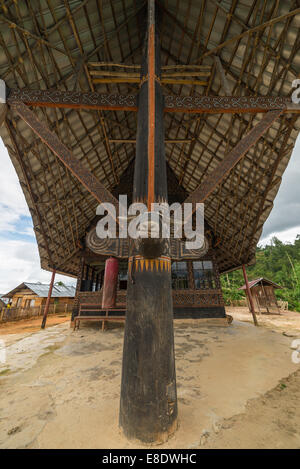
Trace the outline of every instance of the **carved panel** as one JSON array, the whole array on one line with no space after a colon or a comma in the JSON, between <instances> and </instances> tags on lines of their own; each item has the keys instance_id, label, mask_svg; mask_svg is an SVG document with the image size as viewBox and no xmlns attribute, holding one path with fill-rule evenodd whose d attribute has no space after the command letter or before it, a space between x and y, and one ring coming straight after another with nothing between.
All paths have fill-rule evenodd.
<instances>
[{"instance_id":1,"label":"carved panel","mask_svg":"<svg viewBox=\"0 0 300 469\"><path fill-rule=\"evenodd\" d=\"M95 292L87 291L78 293L78 298L79 304L84 303L88 303L97 305L101 305L102 303L102 290Z\"/></svg>"},{"instance_id":2,"label":"carved panel","mask_svg":"<svg viewBox=\"0 0 300 469\"><path fill-rule=\"evenodd\" d=\"M173 306L189 306L198 307L223 306L224 304L223 298L221 290L184 290L180 291L173 291Z\"/></svg>"},{"instance_id":3,"label":"carved panel","mask_svg":"<svg viewBox=\"0 0 300 469\"><path fill-rule=\"evenodd\" d=\"M74 91L47 90L13 89L12 89L9 94L7 101L10 105L16 102L22 102L29 105L36 106L71 108L81 108L99 110L130 110L137 111L136 95L102 94L94 92L88 92L84 93Z\"/></svg>"},{"instance_id":4,"label":"carved panel","mask_svg":"<svg viewBox=\"0 0 300 469\"><path fill-rule=\"evenodd\" d=\"M108 238L104 239L98 237L96 231L95 227L90 230L86 236L86 247L98 255L107 256L112 256L123 259L127 259L129 255L128 239L113 238L113 239ZM179 239L171 239L171 257L173 260L196 259L202 258L207 252L209 248L209 243L205 237L202 248L198 249L186 249L185 242ZM137 240L133 240L133 247L132 256L137 256L140 252ZM167 245L163 252L164 256L168 254Z\"/></svg>"},{"instance_id":5,"label":"carved panel","mask_svg":"<svg viewBox=\"0 0 300 469\"><path fill-rule=\"evenodd\" d=\"M165 111L170 112L175 112L216 113L253 112L255 113L281 109L284 110L291 104L291 98L283 97L259 97L251 96L247 97L203 96L199 97L185 96L177 96L169 95L165 97Z\"/></svg>"}]
</instances>

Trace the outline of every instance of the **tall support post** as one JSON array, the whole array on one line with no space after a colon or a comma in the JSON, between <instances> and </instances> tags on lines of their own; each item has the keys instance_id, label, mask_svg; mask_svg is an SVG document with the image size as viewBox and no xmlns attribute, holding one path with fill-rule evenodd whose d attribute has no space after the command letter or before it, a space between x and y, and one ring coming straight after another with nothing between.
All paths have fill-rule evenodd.
<instances>
[{"instance_id":1,"label":"tall support post","mask_svg":"<svg viewBox=\"0 0 300 469\"><path fill-rule=\"evenodd\" d=\"M97 273L96 276L95 291L98 291L99 289L99 273Z\"/></svg>"},{"instance_id":2,"label":"tall support post","mask_svg":"<svg viewBox=\"0 0 300 469\"><path fill-rule=\"evenodd\" d=\"M93 293L94 289L94 285L95 275L95 271L93 267L92 266L91 273L91 280L90 291L92 291Z\"/></svg>"},{"instance_id":3,"label":"tall support post","mask_svg":"<svg viewBox=\"0 0 300 469\"><path fill-rule=\"evenodd\" d=\"M177 399L174 348L173 313L171 278L170 246L167 242L163 250L157 255L147 257L140 244L138 255L133 256L132 240L129 240L129 259L126 320L125 326L120 406L120 425L126 437L148 443L160 443L165 441L177 428ZM141 85L138 100L138 116L133 196L133 202L143 202L151 212L153 202L168 202L163 120L164 100L160 80L161 73L160 60L160 45L155 12L155 0L148 0L147 32L141 71Z\"/></svg>"},{"instance_id":4,"label":"tall support post","mask_svg":"<svg viewBox=\"0 0 300 469\"><path fill-rule=\"evenodd\" d=\"M49 288L48 295L45 306L43 318L41 326L41 329L44 329L46 325L46 322L49 309L50 301L52 293L55 277L56 271L54 268L52 272L51 280Z\"/></svg>"},{"instance_id":5,"label":"tall support post","mask_svg":"<svg viewBox=\"0 0 300 469\"><path fill-rule=\"evenodd\" d=\"M256 316L254 304L251 291L249 284L245 266L243 263L242 268L244 277L246 288L247 294L249 301L250 309L253 317L254 325L257 326L258 326L258 324Z\"/></svg>"},{"instance_id":6,"label":"tall support post","mask_svg":"<svg viewBox=\"0 0 300 469\"><path fill-rule=\"evenodd\" d=\"M262 281L260 282L261 284L262 290L265 298L265 302L267 311L267 313L270 313L268 306L268 295L267 297L266 292Z\"/></svg>"},{"instance_id":7,"label":"tall support post","mask_svg":"<svg viewBox=\"0 0 300 469\"><path fill-rule=\"evenodd\" d=\"M105 266L104 281L103 287L102 304L103 309L109 308L113 308L116 304L117 287L118 277L118 259L111 257L106 260Z\"/></svg>"},{"instance_id":8,"label":"tall support post","mask_svg":"<svg viewBox=\"0 0 300 469\"><path fill-rule=\"evenodd\" d=\"M75 296L72 311L71 322L70 327L73 327L73 322L76 315L77 317L79 310L79 294L81 290L82 286L82 282L84 277L85 263L85 258L82 252L80 259L80 260L77 279L76 285Z\"/></svg>"},{"instance_id":9,"label":"tall support post","mask_svg":"<svg viewBox=\"0 0 300 469\"><path fill-rule=\"evenodd\" d=\"M84 287L85 291L88 291L90 287L88 286L90 285L89 282L90 270L90 266L88 265L86 265L85 271L85 275L84 282L85 280L85 285Z\"/></svg>"}]
</instances>

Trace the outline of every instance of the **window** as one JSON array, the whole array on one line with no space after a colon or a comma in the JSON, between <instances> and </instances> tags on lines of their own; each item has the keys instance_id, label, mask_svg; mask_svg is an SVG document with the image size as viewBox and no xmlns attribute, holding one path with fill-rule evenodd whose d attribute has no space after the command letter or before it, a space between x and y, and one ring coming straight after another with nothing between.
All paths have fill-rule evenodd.
<instances>
[{"instance_id":1,"label":"window","mask_svg":"<svg viewBox=\"0 0 300 469\"><path fill-rule=\"evenodd\" d=\"M188 279L188 271L187 262L173 262L172 265L172 288L177 290L178 289L187 289L189 288Z\"/></svg>"},{"instance_id":2,"label":"window","mask_svg":"<svg viewBox=\"0 0 300 469\"><path fill-rule=\"evenodd\" d=\"M194 279L195 285L195 289L216 289L215 275L214 277L213 265L212 261L194 261L193 264Z\"/></svg>"},{"instance_id":3,"label":"window","mask_svg":"<svg viewBox=\"0 0 300 469\"><path fill-rule=\"evenodd\" d=\"M22 301L22 297L18 297L17 300L16 306L19 307L21 306Z\"/></svg>"},{"instance_id":4,"label":"window","mask_svg":"<svg viewBox=\"0 0 300 469\"><path fill-rule=\"evenodd\" d=\"M25 302L24 307L27 308L34 307L35 303L35 300L33 299L26 299Z\"/></svg>"},{"instance_id":5,"label":"window","mask_svg":"<svg viewBox=\"0 0 300 469\"><path fill-rule=\"evenodd\" d=\"M118 278L119 280L119 289L121 290L125 290L127 289L127 285L128 277L127 270L122 270L120 271L119 272Z\"/></svg>"}]
</instances>

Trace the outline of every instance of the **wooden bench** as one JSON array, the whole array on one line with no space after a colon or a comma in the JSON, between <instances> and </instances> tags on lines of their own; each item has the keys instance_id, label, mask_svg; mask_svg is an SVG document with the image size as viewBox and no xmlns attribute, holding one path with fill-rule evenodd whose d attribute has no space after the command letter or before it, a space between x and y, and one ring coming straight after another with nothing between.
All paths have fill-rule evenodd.
<instances>
[{"instance_id":1,"label":"wooden bench","mask_svg":"<svg viewBox=\"0 0 300 469\"><path fill-rule=\"evenodd\" d=\"M114 321L116 322L125 321L125 316L117 316L109 315L110 312L117 311L117 312L122 311L126 312L126 308L122 307L118 308L117 307L113 308L103 309L96 304L80 304L79 313L74 319L74 331L79 329L80 323L81 320L86 321L91 321L93 322L98 321L102 321L102 331L104 331L106 322ZM96 311L102 312L106 315L87 315L86 312L94 312Z\"/></svg>"}]
</instances>

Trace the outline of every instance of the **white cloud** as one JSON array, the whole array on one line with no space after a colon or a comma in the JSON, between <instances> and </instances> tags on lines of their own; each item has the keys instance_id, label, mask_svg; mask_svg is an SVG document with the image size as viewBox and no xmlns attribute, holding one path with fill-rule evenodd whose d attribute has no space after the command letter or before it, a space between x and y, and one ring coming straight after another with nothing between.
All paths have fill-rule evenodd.
<instances>
[{"instance_id":1,"label":"white cloud","mask_svg":"<svg viewBox=\"0 0 300 469\"><path fill-rule=\"evenodd\" d=\"M261 238L261 240L272 237L275 233L279 239L293 242L296 236L300 231L300 202L300 136L297 141L288 166L283 176L281 186L275 199L273 209L268 219L265 224Z\"/></svg>"},{"instance_id":2,"label":"white cloud","mask_svg":"<svg viewBox=\"0 0 300 469\"><path fill-rule=\"evenodd\" d=\"M49 283L51 278L51 273L41 269L38 251L36 243L9 239L0 237L0 293L3 294L25 281L30 282L35 282L39 281L45 283ZM75 284L75 279L60 275L56 275L55 281L62 281L66 284Z\"/></svg>"},{"instance_id":3,"label":"white cloud","mask_svg":"<svg viewBox=\"0 0 300 469\"><path fill-rule=\"evenodd\" d=\"M16 172L0 137L0 247L0 294L6 293L13 288L24 281L50 283L51 273L41 269L37 246L35 241L30 242L28 236L34 236L34 234L32 226L24 226L21 217L31 217L22 191L20 186ZM67 284L74 284L74 279L60 275L56 275L56 281L60 280ZM21 239L12 239L8 234L17 234ZM17 230L17 224L21 225L21 229Z\"/></svg>"},{"instance_id":4,"label":"white cloud","mask_svg":"<svg viewBox=\"0 0 300 469\"><path fill-rule=\"evenodd\" d=\"M266 244L270 244L271 239L275 236L283 242L286 243L288 242L293 243L298 235L300 235L300 226L296 227L294 227L290 229L278 232L274 232L265 237L261 238L260 242L259 243L260 245L265 246Z\"/></svg>"},{"instance_id":5,"label":"white cloud","mask_svg":"<svg viewBox=\"0 0 300 469\"><path fill-rule=\"evenodd\" d=\"M0 231L6 231L15 232L15 224L19 221L22 216L30 217L30 213L20 186L17 175L7 152L1 139L0 140L0 165L1 169L0 174Z\"/></svg>"}]
</instances>

